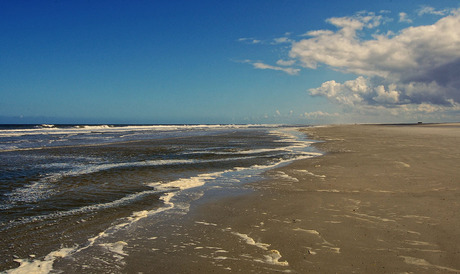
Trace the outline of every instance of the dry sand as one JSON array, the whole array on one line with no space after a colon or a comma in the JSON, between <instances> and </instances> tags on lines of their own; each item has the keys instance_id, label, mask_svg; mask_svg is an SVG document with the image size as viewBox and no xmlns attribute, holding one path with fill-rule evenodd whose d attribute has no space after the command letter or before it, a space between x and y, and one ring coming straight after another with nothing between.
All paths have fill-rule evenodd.
<instances>
[{"instance_id":1,"label":"dry sand","mask_svg":"<svg viewBox=\"0 0 460 274\"><path fill-rule=\"evenodd\" d=\"M287 166L267 173L268 180L247 185L256 190L250 194L222 199L195 206L180 227L171 227L169 233L176 233L175 240L164 245L179 247L169 252L159 252L150 260L130 258L126 270L165 273L211 273L239 272L246 273L292 272L297 273L460 273L460 124L440 124L436 125L398 125L353 125L306 128L305 132L313 139L326 141L315 145L327 154L323 156L295 162Z\"/></svg>"}]
</instances>

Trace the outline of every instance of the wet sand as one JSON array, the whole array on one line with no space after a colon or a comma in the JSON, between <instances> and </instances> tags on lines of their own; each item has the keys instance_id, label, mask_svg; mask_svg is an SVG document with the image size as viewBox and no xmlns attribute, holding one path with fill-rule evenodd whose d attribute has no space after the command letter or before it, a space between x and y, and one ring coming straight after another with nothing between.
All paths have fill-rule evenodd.
<instances>
[{"instance_id":1,"label":"wet sand","mask_svg":"<svg viewBox=\"0 0 460 274\"><path fill-rule=\"evenodd\" d=\"M427 125L353 125L306 128L305 132L313 139L325 141L315 145L322 151L327 152L324 156L298 161L282 168L270 171L266 174L269 179L244 186L255 191L246 194L217 199L194 205L184 221L161 224L164 235L154 239L156 248L147 252L148 246L144 243L139 243L137 254L133 253L126 259L125 272L164 273L223 273L227 272L258 273L283 272L306 273L460 273L460 124L434 124Z\"/></svg>"}]
</instances>

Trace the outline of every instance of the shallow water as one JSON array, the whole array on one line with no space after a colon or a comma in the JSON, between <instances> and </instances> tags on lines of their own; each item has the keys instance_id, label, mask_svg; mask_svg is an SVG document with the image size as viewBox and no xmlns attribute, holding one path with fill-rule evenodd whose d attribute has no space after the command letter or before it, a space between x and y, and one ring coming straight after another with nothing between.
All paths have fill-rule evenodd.
<instances>
[{"instance_id":1,"label":"shallow water","mask_svg":"<svg viewBox=\"0 0 460 274\"><path fill-rule=\"evenodd\" d=\"M43 270L50 271L57 258L74 258L59 262L60 269L84 270L84 265L95 268L97 255L101 247L112 255L103 260L115 260L107 264L116 267L119 259L126 255L123 249L127 243L126 234L131 240L141 237L139 230L132 230L133 224L140 222L152 223L169 218L178 218L187 213L192 203L201 201L204 196L224 196L241 192L243 183L259 179L261 172L297 159L311 157L317 154L309 145L311 141L293 127L252 125L172 126L61 126L43 125L39 126L4 126L0 130L0 235L2 239L0 246L0 270L13 269L24 272ZM115 269L99 269L106 271L115 271ZM127 233L131 229L134 235ZM83 264L79 257L85 259Z\"/></svg>"}]
</instances>

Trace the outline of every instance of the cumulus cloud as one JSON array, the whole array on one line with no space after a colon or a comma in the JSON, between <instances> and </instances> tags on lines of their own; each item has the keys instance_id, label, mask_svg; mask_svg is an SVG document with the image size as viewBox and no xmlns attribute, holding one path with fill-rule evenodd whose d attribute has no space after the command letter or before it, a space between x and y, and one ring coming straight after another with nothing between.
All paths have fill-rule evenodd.
<instances>
[{"instance_id":1,"label":"cumulus cloud","mask_svg":"<svg viewBox=\"0 0 460 274\"><path fill-rule=\"evenodd\" d=\"M400 96L399 92L395 90L395 85L391 84L393 85L390 85L388 90L385 90L385 87L382 85L378 86L375 90L377 94L378 95L372 98L372 99L379 103L384 104L391 104L398 103L399 101L399 96Z\"/></svg>"},{"instance_id":2,"label":"cumulus cloud","mask_svg":"<svg viewBox=\"0 0 460 274\"><path fill-rule=\"evenodd\" d=\"M353 80L349 80L342 84L333 80L323 83L320 87L311 89L309 90L311 95L316 96L324 96L337 103L349 106L355 106L360 103L371 105L379 104L384 105L400 103L401 92L397 90L397 86L394 84L390 84L387 89L384 85L378 85L367 78L361 76Z\"/></svg>"},{"instance_id":3,"label":"cumulus cloud","mask_svg":"<svg viewBox=\"0 0 460 274\"><path fill-rule=\"evenodd\" d=\"M432 15L440 17L438 21L428 25L411 26L394 32L384 25L392 20L389 12L382 11L377 14L370 12L360 12L352 16L330 18L325 21L331 25L330 29L311 30L295 38L290 34L274 39L271 45L283 45L283 50L288 46L288 55L277 61L275 65L270 65L260 61L246 61L255 68L281 71L296 76L302 69L316 69L320 67L354 75L354 79L343 82L332 80L322 83L319 87L308 89L310 95L324 97L334 103L343 107L344 112L350 114L352 118L371 116L377 119L386 115L395 116L403 116L409 119L417 119L422 116L441 119L444 114L457 119L460 115L460 27L460 9L436 9L424 6L410 15L404 12L399 13L399 22L412 24L416 16ZM304 113L301 117L310 119L329 118L343 119L343 114L339 117L323 112Z\"/></svg>"},{"instance_id":4,"label":"cumulus cloud","mask_svg":"<svg viewBox=\"0 0 460 274\"><path fill-rule=\"evenodd\" d=\"M362 13L349 17L333 18L326 20L338 29L335 31L325 30L311 31L307 33L309 37L293 43L289 55L291 59L299 61L304 67L314 69L321 65L325 65L336 70L359 75L356 79L342 83L338 83L333 80L323 83L320 87L309 90L312 95L319 96L324 96L337 103L350 106L360 104L390 106L395 107L410 104L431 104L447 106L454 106L460 102L460 43L460 11L455 11L431 25L409 27L392 36L384 35L374 35L372 39L361 39L360 32L366 29L377 29L385 19L372 13ZM425 7L424 14L429 11Z\"/></svg>"},{"instance_id":5,"label":"cumulus cloud","mask_svg":"<svg viewBox=\"0 0 460 274\"><path fill-rule=\"evenodd\" d=\"M377 16L372 13L367 14L361 14L351 17L331 18L326 21L339 28L337 31L323 30L311 31L305 34L313 37L293 43L290 53L290 57L301 61L305 67L315 69L319 63L322 63L335 68L346 68L350 71L360 73L367 67L364 58L366 54L371 54L367 49L366 53L361 51L365 46L361 44L356 34L365 28L373 28L379 25L382 20L382 16Z\"/></svg>"}]
</instances>

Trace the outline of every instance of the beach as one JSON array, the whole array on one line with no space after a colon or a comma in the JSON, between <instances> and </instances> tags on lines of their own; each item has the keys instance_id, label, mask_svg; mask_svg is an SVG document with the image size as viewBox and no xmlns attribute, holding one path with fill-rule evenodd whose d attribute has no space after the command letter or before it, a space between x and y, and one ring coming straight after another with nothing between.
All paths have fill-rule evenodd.
<instances>
[{"instance_id":1,"label":"beach","mask_svg":"<svg viewBox=\"0 0 460 274\"><path fill-rule=\"evenodd\" d=\"M202 203L195 203L187 216L179 222L162 223L164 233L154 238L155 250L146 256L149 244L138 243L137 251L129 252L124 268L125 272L164 273L168 272L195 273L229 272L256 273L285 272L306 273L460 273L460 175L460 124L426 124L420 125L346 125L304 128L304 132L312 139L323 141L314 145L320 150L327 153L323 156L296 161L290 165L268 171L265 175L267 179L245 185L251 191L247 194L208 200ZM176 235L171 242L171 234Z\"/></svg>"},{"instance_id":2,"label":"beach","mask_svg":"<svg viewBox=\"0 0 460 274\"><path fill-rule=\"evenodd\" d=\"M272 125L47 125L0 125L0 226L0 272L6 270L10 273L43 273L54 272L77 273L96 272L101 273L125 273L128 261L134 257L144 262L149 267L144 271L151 272L159 265L157 258L160 252L182 252L181 235L173 231L184 223L195 205L214 199L238 195L252 191L244 185L263 179L264 172L300 159L310 158L320 154L311 147L312 142L294 126Z\"/></svg>"},{"instance_id":3,"label":"beach","mask_svg":"<svg viewBox=\"0 0 460 274\"><path fill-rule=\"evenodd\" d=\"M46 177L30 186L39 184L59 186L89 184L95 196L97 187L111 186L124 196L126 182L137 183L140 190L112 202L101 203L99 196L97 204L46 215L17 227L25 231L23 239L8 230L3 231L6 240L4 251L8 256L3 270L19 266L8 273L47 273L52 272L75 273L368 273L460 273L459 165L460 161L460 124L419 124L415 125L338 125L290 128L212 129L187 130L184 137L171 139L169 135L185 133L168 130L160 134L165 139L143 140L158 135L156 127L146 133L128 128L102 129L105 134L141 134L136 141L91 145L91 162L67 163L85 169L57 170L61 177ZM36 150L25 150L26 155L52 155L38 158L54 169L54 151L61 151L60 146ZM117 163L95 162L95 152L114 152L106 161L128 156ZM53 200L59 191L32 201L38 205L47 202L57 204L60 200ZM148 147L152 156L177 157L171 162L153 158L147 162L143 157ZM75 155L87 155L87 146L76 145L73 149ZM57 160L72 159L72 154L63 154ZM39 238L29 237L36 234L45 236Z\"/></svg>"}]
</instances>

